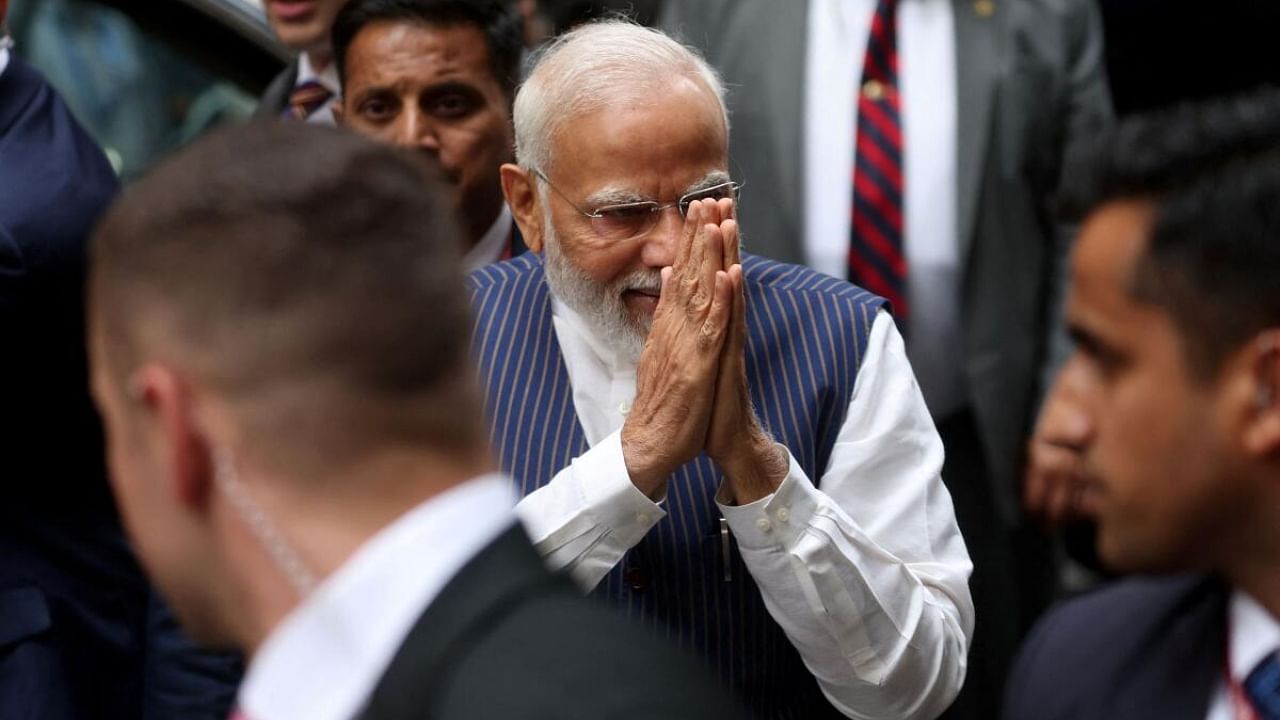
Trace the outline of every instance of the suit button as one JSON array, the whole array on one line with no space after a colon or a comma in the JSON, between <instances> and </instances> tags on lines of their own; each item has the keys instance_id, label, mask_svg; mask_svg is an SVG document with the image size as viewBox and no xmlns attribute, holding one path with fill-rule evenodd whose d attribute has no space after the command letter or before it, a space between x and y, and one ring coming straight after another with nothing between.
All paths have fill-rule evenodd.
<instances>
[{"instance_id":1,"label":"suit button","mask_svg":"<svg viewBox=\"0 0 1280 720\"><path fill-rule=\"evenodd\" d=\"M629 566L624 569L623 576L624 580L633 591L642 591L646 589L649 581L647 573L641 568L634 566Z\"/></svg>"}]
</instances>

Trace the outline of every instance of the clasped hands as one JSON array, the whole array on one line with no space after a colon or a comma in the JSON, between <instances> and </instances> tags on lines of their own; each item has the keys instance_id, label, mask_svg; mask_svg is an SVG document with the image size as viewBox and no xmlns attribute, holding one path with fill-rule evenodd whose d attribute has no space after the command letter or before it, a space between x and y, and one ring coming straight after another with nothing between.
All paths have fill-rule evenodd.
<instances>
[{"instance_id":1,"label":"clasped hands","mask_svg":"<svg viewBox=\"0 0 1280 720\"><path fill-rule=\"evenodd\" d=\"M669 475L703 451L724 471L730 504L747 504L773 493L787 474L790 456L762 428L751 404L745 372L746 310L737 223L733 216L733 200L698 200L689 205L674 264L663 269L661 294L637 369L636 396L621 432L623 456L631 481L651 499L664 496Z\"/></svg>"}]
</instances>

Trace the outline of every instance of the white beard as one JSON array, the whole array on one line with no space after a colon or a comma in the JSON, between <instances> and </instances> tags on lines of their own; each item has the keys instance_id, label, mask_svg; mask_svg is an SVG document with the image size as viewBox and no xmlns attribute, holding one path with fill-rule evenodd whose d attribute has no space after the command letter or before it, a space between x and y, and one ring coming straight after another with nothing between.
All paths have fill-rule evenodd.
<instances>
[{"instance_id":1,"label":"white beard","mask_svg":"<svg viewBox=\"0 0 1280 720\"><path fill-rule=\"evenodd\" d=\"M639 361L652 321L650 316L634 317L623 301L623 292L630 290L640 290L657 294L661 288L661 275L659 270L637 270L606 285L599 284L563 254L550 217L544 217L544 260L547 282L553 294L583 318L603 342L623 360L635 365Z\"/></svg>"}]
</instances>

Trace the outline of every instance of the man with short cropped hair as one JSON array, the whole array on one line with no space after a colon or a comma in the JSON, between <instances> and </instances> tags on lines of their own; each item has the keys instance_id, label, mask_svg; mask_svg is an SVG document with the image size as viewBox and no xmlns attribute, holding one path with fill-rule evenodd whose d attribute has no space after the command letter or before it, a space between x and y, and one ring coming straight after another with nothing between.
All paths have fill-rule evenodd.
<instances>
[{"instance_id":1,"label":"man with short cropped hair","mask_svg":"<svg viewBox=\"0 0 1280 720\"><path fill-rule=\"evenodd\" d=\"M1085 221L1073 257L1067 320L1078 347L1058 380L1082 426L1078 436L1086 484L1082 505L1098 521L1098 554L1114 571L1170 576L1131 579L1066 604L1045 618L1024 646L1010 685L1005 715L1012 720L1092 718L1280 719L1280 281L1280 92L1193 105L1128 121L1087 148L1068 176L1075 179L1072 206Z\"/></svg>"},{"instance_id":2,"label":"man with short cropped hair","mask_svg":"<svg viewBox=\"0 0 1280 720\"><path fill-rule=\"evenodd\" d=\"M482 0L350 0L334 22L333 46L344 99L333 109L340 124L370 138L426 154L438 163L447 185L454 193L453 201L463 230L464 270L468 270L521 253L525 249L502 195L498 167L512 160L511 104L519 77L521 52L520 19L506 2Z\"/></svg>"},{"instance_id":3,"label":"man with short cropped hair","mask_svg":"<svg viewBox=\"0 0 1280 720\"><path fill-rule=\"evenodd\" d=\"M467 348L469 315L457 264L454 223L427 171L411 156L335 129L263 123L220 131L183 151L124 193L95 234L90 282L90 334L94 392L108 429L108 457L115 496L144 565L193 637L207 644L242 649L250 661L238 698L239 712L255 720L366 718L738 718L694 663L577 596L571 584L549 573L514 520L511 480L493 472Z\"/></svg>"}]
</instances>

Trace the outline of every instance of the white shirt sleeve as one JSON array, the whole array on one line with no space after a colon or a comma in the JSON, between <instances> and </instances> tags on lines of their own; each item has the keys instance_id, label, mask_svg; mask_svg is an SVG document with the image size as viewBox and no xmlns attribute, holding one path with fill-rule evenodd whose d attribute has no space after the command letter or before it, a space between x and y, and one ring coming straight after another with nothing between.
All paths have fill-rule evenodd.
<instances>
[{"instance_id":1,"label":"white shirt sleeve","mask_svg":"<svg viewBox=\"0 0 1280 720\"><path fill-rule=\"evenodd\" d=\"M907 360L901 337L887 312L876 318L850 404L827 468L816 489L792 456L789 475L774 494L743 507L720 506L752 575L762 592L767 608L791 640L833 704L851 718L933 718L951 703L963 683L975 615L967 582L972 566L941 476L944 450Z\"/></svg>"},{"instance_id":2,"label":"white shirt sleeve","mask_svg":"<svg viewBox=\"0 0 1280 720\"><path fill-rule=\"evenodd\" d=\"M539 552L553 569L567 570L580 585L588 590L595 587L622 558L626 551L638 543L667 513L634 486L627 472L618 429L576 459L566 468L557 473L548 484L531 493L518 503L516 511Z\"/></svg>"},{"instance_id":3,"label":"white shirt sleeve","mask_svg":"<svg viewBox=\"0 0 1280 720\"><path fill-rule=\"evenodd\" d=\"M944 452L890 315L881 312L874 322L851 401L827 468L816 489L792 456L789 474L775 493L745 507L719 506L772 615L786 633L832 703L853 718L936 717L954 698L963 683L974 615L967 582L972 566L940 475ZM516 510L541 554L553 568L568 570L583 588L593 588L667 513L635 487L627 474L618 431L614 431L518 504Z\"/></svg>"}]
</instances>

